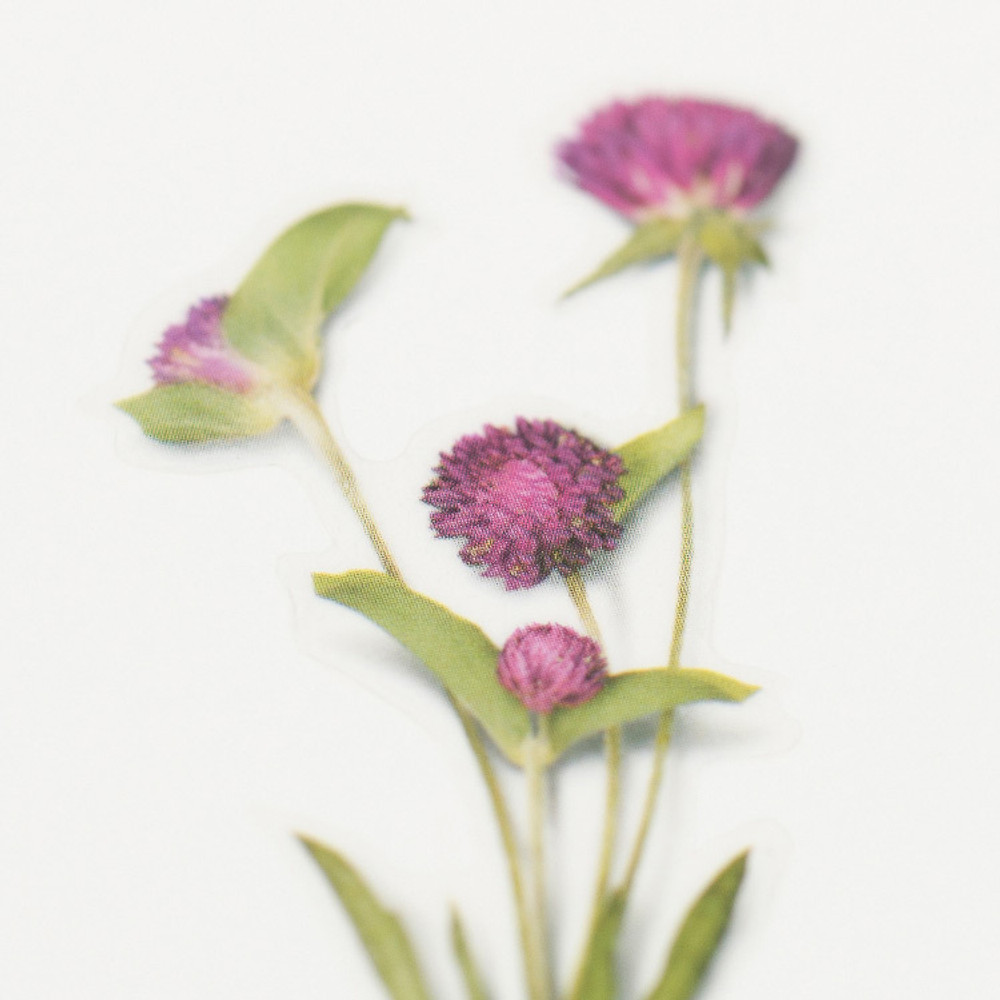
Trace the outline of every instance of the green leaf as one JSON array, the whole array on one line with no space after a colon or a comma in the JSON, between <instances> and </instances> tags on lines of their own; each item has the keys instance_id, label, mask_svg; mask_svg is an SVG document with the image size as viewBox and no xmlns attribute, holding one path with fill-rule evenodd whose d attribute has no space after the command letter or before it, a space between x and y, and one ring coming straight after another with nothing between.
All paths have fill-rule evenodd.
<instances>
[{"instance_id":1,"label":"green leaf","mask_svg":"<svg viewBox=\"0 0 1000 1000\"><path fill-rule=\"evenodd\" d=\"M393 636L424 662L451 695L475 717L501 750L515 763L523 763L523 745L531 733L531 716L517 699L501 685L497 677L498 649L477 625L385 574L373 571L354 571L338 575L313 574L314 587L317 594L360 612Z\"/></svg>"},{"instance_id":2,"label":"green leaf","mask_svg":"<svg viewBox=\"0 0 1000 1000\"><path fill-rule=\"evenodd\" d=\"M699 245L708 257L718 264L723 273L723 302L724 324L727 331L730 326L737 274L742 267L757 264L766 266L768 262L765 252L758 241L755 224L722 212L716 212L705 216L697 230Z\"/></svg>"},{"instance_id":3,"label":"green leaf","mask_svg":"<svg viewBox=\"0 0 1000 1000\"><path fill-rule=\"evenodd\" d=\"M727 676L707 670L658 668L621 673L609 677L601 691L586 703L569 708L557 708L550 714L548 724L549 747L553 760L579 740L613 727L684 704L700 701L717 700L735 702L743 701L758 689Z\"/></svg>"},{"instance_id":4,"label":"green leaf","mask_svg":"<svg viewBox=\"0 0 1000 1000\"><path fill-rule=\"evenodd\" d=\"M623 246L609 257L593 272L565 293L565 298L598 281L611 276L633 265L664 257L676 252L687 223L684 219L661 219L650 220L635 227L630 237Z\"/></svg>"},{"instance_id":5,"label":"green leaf","mask_svg":"<svg viewBox=\"0 0 1000 1000\"><path fill-rule=\"evenodd\" d=\"M391 997L395 1000L431 1000L412 946L398 917L381 904L358 873L339 853L307 837L299 838L319 865L342 902Z\"/></svg>"},{"instance_id":6,"label":"green leaf","mask_svg":"<svg viewBox=\"0 0 1000 1000\"><path fill-rule=\"evenodd\" d=\"M622 890L618 890L607 897L587 945L573 989L569 1000L614 1000L617 994L617 979L615 963L616 948L625 909L626 897Z\"/></svg>"},{"instance_id":7,"label":"green leaf","mask_svg":"<svg viewBox=\"0 0 1000 1000\"><path fill-rule=\"evenodd\" d=\"M625 495L612 509L615 519L621 522L655 485L681 464L701 438L704 426L704 406L696 406L662 427L644 434L615 449L625 465L626 472L620 483Z\"/></svg>"},{"instance_id":8,"label":"green leaf","mask_svg":"<svg viewBox=\"0 0 1000 1000\"><path fill-rule=\"evenodd\" d=\"M730 862L713 880L688 912L674 941L661 979L647 1000L689 1000L695 993L728 925L732 909L745 872L748 852L743 852Z\"/></svg>"},{"instance_id":9,"label":"green leaf","mask_svg":"<svg viewBox=\"0 0 1000 1000\"><path fill-rule=\"evenodd\" d=\"M469 1000L487 1000L487 995L483 983L468 945L466 937L459 913L454 907L452 911L451 928L452 946L463 976Z\"/></svg>"},{"instance_id":10,"label":"green leaf","mask_svg":"<svg viewBox=\"0 0 1000 1000\"><path fill-rule=\"evenodd\" d=\"M187 444L255 436L271 430L281 419L281 414L265 393L238 394L212 385L194 382L160 385L144 393L118 402L116 406L134 418L147 436L162 442Z\"/></svg>"},{"instance_id":11,"label":"green leaf","mask_svg":"<svg viewBox=\"0 0 1000 1000\"><path fill-rule=\"evenodd\" d=\"M280 380L310 390L320 371L320 329L324 320L351 292L373 257L389 224L406 216L401 209L369 204L340 204L310 216L285 231L265 252L233 295L223 315L223 329L229 341L239 352L269 370Z\"/></svg>"}]
</instances>

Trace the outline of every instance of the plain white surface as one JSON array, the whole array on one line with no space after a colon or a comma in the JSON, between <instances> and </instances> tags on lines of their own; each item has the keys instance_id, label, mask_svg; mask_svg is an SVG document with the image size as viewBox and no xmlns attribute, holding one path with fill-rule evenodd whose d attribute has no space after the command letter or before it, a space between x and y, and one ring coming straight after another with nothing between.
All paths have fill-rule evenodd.
<instances>
[{"instance_id":1,"label":"plain white surface","mask_svg":"<svg viewBox=\"0 0 1000 1000\"><path fill-rule=\"evenodd\" d=\"M273 235L300 215L333 201L371 199L408 205L416 221L393 232L363 288L331 327L321 397L412 582L480 621L498 641L519 622L571 615L557 584L511 598L460 565L450 544L430 541L417 495L438 450L484 420L544 410L612 443L669 417L671 265L629 275L557 307L556 295L624 237L623 223L555 178L549 150L598 102L650 92L698 94L748 104L791 127L804 142L800 161L770 209L772 272L756 274L723 341L713 276L702 297L698 380L713 415L699 476L698 559L687 661L760 681L767 691L745 708L688 712L629 928L629 997L650 982L677 917L709 874L745 843L756 851L732 935L704 997L987 997L995 987L997 816L998 369L996 167L1000 153L995 10L989 4L739 2L491 3L39 3L6 12L2 41L0 292L5 458L0 705L0 992L13 1000L381 997L382 992L336 902L289 833L300 828L344 848L409 923L438 997L460 995L446 945L446 901L458 900L498 999L521 996L510 906L490 814L459 732L436 690L371 626L311 597L307 573L373 564L371 552L324 474L289 433L247 448L183 454L146 443L109 402L147 385L142 358L193 298L230 287ZM677 497L664 496L594 594L618 668L657 662L668 626ZM593 748L563 770L558 801L559 966L570 966L589 885L602 766ZM634 810L642 756L627 789Z\"/></svg>"}]
</instances>

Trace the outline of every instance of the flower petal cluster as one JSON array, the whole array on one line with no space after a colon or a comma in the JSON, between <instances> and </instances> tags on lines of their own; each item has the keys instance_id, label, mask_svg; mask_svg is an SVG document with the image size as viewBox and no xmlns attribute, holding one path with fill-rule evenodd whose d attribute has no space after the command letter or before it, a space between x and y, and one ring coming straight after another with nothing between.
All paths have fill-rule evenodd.
<instances>
[{"instance_id":1,"label":"flower petal cluster","mask_svg":"<svg viewBox=\"0 0 1000 1000\"><path fill-rule=\"evenodd\" d=\"M518 417L515 430L487 425L481 435L462 436L449 454L442 453L436 477L423 491L423 500L438 509L430 515L438 537L463 537L468 540L459 555L467 564L486 567L483 576L502 579L508 590L527 588L541 582L554 569L566 575L588 563L594 551L613 549L621 532L610 506L624 495L618 481L625 471L621 458L553 421L532 421Z\"/></svg>"},{"instance_id":2,"label":"flower petal cluster","mask_svg":"<svg viewBox=\"0 0 1000 1000\"><path fill-rule=\"evenodd\" d=\"M168 327L158 345L158 353L148 362L158 385L188 382L197 382L216 386L225 390L237 393L248 393L258 386L259 379L254 366L226 341L222 328L222 317L229 299L222 296L205 299L190 308L185 323Z\"/></svg>"},{"instance_id":3,"label":"flower petal cluster","mask_svg":"<svg viewBox=\"0 0 1000 1000\"><path fill-rule=\"evenodd\" d=\"M694 210L710 208L740 212L753 208L769 195L794 159L798 142L790 134L746 109L693 99L669 99L653 96L630 102L616 102L599 110L581 126L579 137L561 144L556 153L573 181L614 209L636 221L657 217L684 218Z\"/></svg>"},{"instance_id":4,"label":"flower petal cluster","mask_svg":"<svg viewBox=\"0 0 1000 1000\"><path fill-rule=\"evenodd\" d=\"M498 663L498 677L502 685L516 696L529 711L548 713L558 707L569 707L585 703L600 691L606 678L606 663L599 646L595 641L559 624L534 624L518 629L508 638L501 652Z\"/></svg>"}]
</instances>

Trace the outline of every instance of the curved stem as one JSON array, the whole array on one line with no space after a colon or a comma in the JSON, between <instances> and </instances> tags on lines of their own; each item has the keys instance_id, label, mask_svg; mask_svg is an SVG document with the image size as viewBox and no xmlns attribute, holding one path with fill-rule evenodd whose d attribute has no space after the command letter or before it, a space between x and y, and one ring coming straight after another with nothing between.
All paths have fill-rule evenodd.
<instances>
[{"instance_id":1,"label":"curved stem","mask_svg":"<svg viewBox=\"0 0 1000 1000\"><path fill-rule=\"evenodd\" d=\"M280 402L286 416L326 461L333 472L345 497L364 528L386 573L402 582L402 575L365 501L352 469L341 451L312 395L301 390L289 389L281 391Z\"/></svg>"},{"instance_id":2,"label":"curved stem","mask_svg":"<svg viewBox=\"0 0 1000 1000\"><path fill-rule=\"evenodd\" d=\"M312 395L301 390L288 388L276 393L283 413L330 466L348 502L364 528L386 574L405 583L401 572L365 501L353 472ZM531 920L517 843L508 807L482 737L469 713L448 692L448 697L458 716L483 778L492 804L509 870L525 963L530 1000L547 1000L548 992L547 980L538 976L539 960L535 953L536 946L531 933Z\"/></svg>"},{"instance_id":3,"label":"curved stem","mask_svg":"<svg viewBox=\"0 0 1000 1000\"><path fill-rule=\"evenodd\" d=\"M666 754L672 733L673 713L668 711L661 715L655 739L653 763L646 795L634 845L628 861L621 888L626 897L630 891L637 872L654 813L658 789L661 783Z\"/></svg>"},{"instance_id":4,"label":"curved stem","mask_svg":"<svg viewBox=\"0 0 1000 1000\"><path fill-rule=\"evenodd\" d=\"M693 384L691 331L695 293L703 258L693 233L689 231L683 238L678 252L679 262L678 291L675 316L676 368L678 408L682 414L693 405ZM674 621L668 663L670 670L679 668L687 617L693 556L693 506L691 464L690 459L685 459L680 469L681 489L681 542ZM623 887L630 888L641 860L662 782L665 759L672 733L673 711L667 710L661 714L655 742L653 762L636 840L629 860Z\"/></svg>"}]
</instances>

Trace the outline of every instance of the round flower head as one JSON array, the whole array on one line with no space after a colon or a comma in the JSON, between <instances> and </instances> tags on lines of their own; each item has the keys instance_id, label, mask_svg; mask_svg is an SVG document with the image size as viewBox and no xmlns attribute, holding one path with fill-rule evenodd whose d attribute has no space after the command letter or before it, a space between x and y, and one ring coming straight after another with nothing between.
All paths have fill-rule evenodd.
<instances>
[{"instance_id":1,"label":"round flower head","mask_svg":"<svg viewBox=\"0 0 1000 1000\"><path fill-rule=\"evenodd\" d=\"M436 477L424 490L423 500L438 509L430 517L438 537L464 537L468 541L459 554L468 565L486 566L483 576L501 578L508 590L531 587L547 577L554 568L566 575L588 563L594 550L612 550L621 532L611 513L611 505L624 495L617 482L625 470L620 458L558 423L517 418L516 431L487 425L482 435L468 435L458 440L450 454L442 454Z\"/></svg>"},{"instance_id":2,"label":"round flower head","mask_svg":"<svg viewBox=\"0 0 1000 1000\"><path fill-rule=\"evenodd\" d=\"M217 297L204 300L190 308L185 322L168 328L158 346L158 354L149 361L156 383L160 385L192 381L209 384L237 393L248 392L257 386L258 378L251 363L232 348L224 337L221 322L228 298Z\"/></svg>"},{"instance_id":3,"label":"round flower head","mask_svg":"<svg viewBox=\"0 0 1000 1000\"><path fill-rule=\"evenodd\" d=\"M502 685L516 696L530 712L547 713L558 707L570 707L588 701L602 689L606 675L606 663L596 642L558 624L535 624L516 630L505 643L498 660L498 676Z\"/></svg>"},{"instance_id":4,"label":"round flower head","mask_svg":"<svg viewBox=\"0 0 1000 1000\"><path fill-rule=\"evenodd\" d=\"M748 110L699 100L650 97L629 103L619 101L599 110L582 125L579 137L561 144L556 153L574 182L616 210L637 221L660 216L680 218L701 207L740 211L750 210L768 196L793 161L797 141L783 129Z\"/></svg>"}]
</instances>

